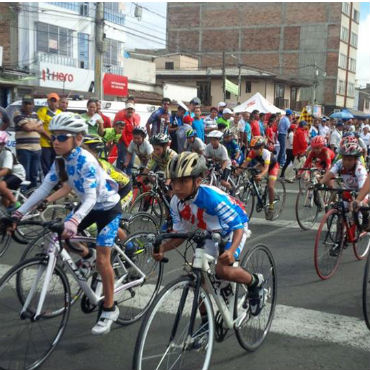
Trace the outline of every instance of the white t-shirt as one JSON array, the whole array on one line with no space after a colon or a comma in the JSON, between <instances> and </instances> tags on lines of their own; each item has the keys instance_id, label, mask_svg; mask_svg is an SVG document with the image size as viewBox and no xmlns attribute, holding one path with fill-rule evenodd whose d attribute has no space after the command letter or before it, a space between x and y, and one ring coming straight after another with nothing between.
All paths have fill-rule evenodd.
<instances>
[{"instance_id":1,"label":"white t-shirt","mask_svg":"<svg viewBox=\"0 0 370 370\"><path fill-rule=\"evenodd\" d=\"M370 145L370 133L369 131L366 135L364 134L361 135L362 140L364 141L367 147L369 147Z\"/></svg>"},{"instance_id":2,"label":"white t-shirt","mask_svg":"<svg viewBox=\"0 0 370 370\"><path fill-rule=\"evenodd\" d=\"M335 148L339 148L341 139L342 139L342 134L336 129L334 129L331 134L330 139L330 140L329 144L334 146Z\"/></svg>"},{"instance_id":3,"label":"white t-shirt","mask_svg":"<svg viewBox=\"0 0 370 370\"><path fill-rule=\"evenodd\" d=\"M341 158L334 164L330 170L331 173L336 176L340 176L343 181L343 188L350 190L359 191L364 184L367 177L367 173L366 169L363 165L360 160L357 161L356 166L354 171L346 171L343 167Z\"/></svg>"},{"instance_id":4,"label":"white t-shirt","mask_svg":"<svg viewBox=\"0 0 370 370\"><path fill-rule=\"evenodd\" d=\"M206 146L205 152L205 156L211 158L216 161L220 162L224 162L226 159L227 163L226 168L231 169L231 161L228 155L228 153L226 147L220 143L217 149L214 149L211 143Z\"/></svg>"},{"instance_id":5,"label":"white t-shirt","mask_svg":"<svg viewBox=\"0 0 370 370\"><path fill-rule=\"evenodd\" d=\"M128 147L128 151L131 155L134 153L138 156L142 164L146 165L153 152L153 148L151 144L147 141L149 140L144 140L142 144L140 145L135 144L132 140Z\"/></svg>"},{"instance_id":6,"label":"white t-shirt","mask_svg":"<svg viewBox=\"0 0 370 370\"><path fill-rule=\"evenodd\" d=\"M325 126L321 125L319 127L319 135L326 137L329 135L330 131L330 127L329 126Z\"/></svg>"},{"instance_id":7,"label":"white t-shirt","mask_svg":"<svg viewBox=\"0 0 370 370\"><path fill-rule=\"evenodd\" d=\"M218 117L216 116L213 120L209 115L204 119L205 129L217 129L217 122L216 122Z\"/></svg>"},{"instance_id":8,"label":"white t-shirt","mask_svg":"<svg viewBox=\"0 0 370 370\"><path fill-rule=\"evenodd\" d=\"M192 152L193 151L198 152L196 153L204 152L206 146L203 142L202 140L197 137L196 137L193 143L190 143L187 139L184 146L184 150Z\"/></svg>"},{"instance_id":9,"label":"white t-shirt","mask_svg":"<svg viewBox=\"0 0 370 370\"><path fill-rule=\"evenodd\" d=\"M293 149L293 142L294 132L292 131L287 135L286 142L286 149Z\"/></svg>"},{"instance_id":10,"label":"white t-shirt","mask_svg":"<svg viewBox=\"0 0 370 370\"><path fill-rule=\"evenodd\" d=\"M10 170L11 170L11 174L16 176L22 180L23 182L25 179L25 170L21 163L15 164L13 159L13 155L10 150L8 150L4 148L1 152L0 155L0 168L2 169L6 168Z\"/></svg>"}]
</instances>

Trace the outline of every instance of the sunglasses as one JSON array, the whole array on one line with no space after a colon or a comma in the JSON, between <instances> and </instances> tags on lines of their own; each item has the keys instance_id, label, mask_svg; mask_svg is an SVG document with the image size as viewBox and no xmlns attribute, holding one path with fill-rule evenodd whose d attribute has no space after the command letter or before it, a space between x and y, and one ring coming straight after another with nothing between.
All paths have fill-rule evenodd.
<instances>
[{"instance_id":1,"label":"sunglasses","mask_svg":"<svg viewBox=\"0 0 370 370\"><path fill-rule=\"evenodd\" d=\"M59 135L52 135L51 138L52 142L56 141L57 140L59 142L66 142L69 138L75 136L71 134L61 134Z\"/></svg>"}]
</instances>

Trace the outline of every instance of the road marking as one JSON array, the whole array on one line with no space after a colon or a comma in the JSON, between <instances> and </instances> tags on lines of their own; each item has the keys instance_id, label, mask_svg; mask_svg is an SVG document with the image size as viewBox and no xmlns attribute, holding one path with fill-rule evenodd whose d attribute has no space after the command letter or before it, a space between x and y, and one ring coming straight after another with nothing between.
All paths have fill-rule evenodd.
<instances>
[{"instance_id":1,"label":"road marking","mask_svg":"<svg viewBox=\"0 0 370 370\"><path fill-rule=\"evenodd\" d=\"M253 226L256 225L274 226L280 228L286 228L301 229L296 220L283 220L279 219L272 221L268 221L263 218L255 218L253 216L249 223L249 225L253 233ZM312 230L317 230L319 226L321 218L319 219L312 228ZM269 234L265 234L266 236Z\"/></svg>"}]
</instances>

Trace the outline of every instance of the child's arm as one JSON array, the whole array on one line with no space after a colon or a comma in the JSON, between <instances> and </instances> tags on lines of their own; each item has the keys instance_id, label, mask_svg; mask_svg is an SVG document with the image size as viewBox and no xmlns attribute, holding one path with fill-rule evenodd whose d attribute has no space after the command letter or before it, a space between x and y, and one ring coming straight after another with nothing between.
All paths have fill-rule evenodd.
<instances>
[{"instance_id":1,"label":"child's arm","mask_svg":"<svg viewBox=\"0 0 370 370\"><path fill-rule=\"evenodd\" d=\"M72 189L66 182L64 183L63 183L62 187L48 197L46 199L47 202L50 203L54 202L59 199L60 199L70 193Z\"/></svg>"}]
</instances>

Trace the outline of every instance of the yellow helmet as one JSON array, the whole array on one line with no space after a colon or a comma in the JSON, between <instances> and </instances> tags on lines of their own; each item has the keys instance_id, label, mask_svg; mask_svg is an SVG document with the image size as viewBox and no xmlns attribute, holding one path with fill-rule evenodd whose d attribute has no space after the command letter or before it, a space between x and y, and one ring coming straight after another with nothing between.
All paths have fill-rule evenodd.
<instances>
[{"instance_id":1,"label":"yellow helmet","mask_svg":"<svg viewBox=\"0 0 370 370\"><path fill-rule=\"evenodd\" d=\"M171 179L175 179L185 177L196 177L201 176L203 172L207 169L205 157L200 156L196 153L188 152L184 152L179 154L170 160L167 166L166 173L166 177Z\"/></svg>"}]
</instances>

